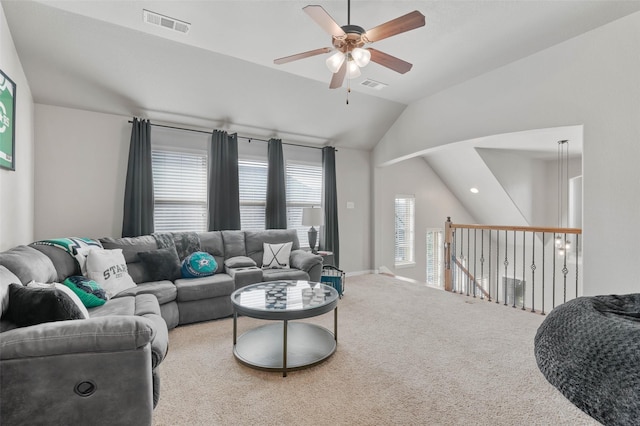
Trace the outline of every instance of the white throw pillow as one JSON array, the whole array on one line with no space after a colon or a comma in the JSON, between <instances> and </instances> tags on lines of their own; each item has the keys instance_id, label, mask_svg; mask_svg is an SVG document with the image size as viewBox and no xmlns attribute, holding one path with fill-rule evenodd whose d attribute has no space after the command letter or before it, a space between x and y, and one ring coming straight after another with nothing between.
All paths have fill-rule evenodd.
<instances>
[{"instance_id":1,"label":"white throw pillow","mask_svg":"<svg viewBox=\"0 0 640 426\"><path fill-rule=\"evenodd\" d=\"M88 254L86 263L87 277L97 282L105 291L108 297L110 298L125 290L137 286L128 273L127 265L121 249L92 249Z\"/></svg>"},{"instance_id":2,"label":"white throw pillow","mask_svg":"<svg viewBox=\"0 0 640 426\"><path fill-rule=\"evenodd\" d=\"M292 242L287 243L273 244L263 243L263 248L264 252L263 259L263 269L289 269L289 259L292 246Z\"/></svg>"},{"instance_id":3,"label":"white throw pillow","mask_svg":"<svg viewBox=\"0 0 640 426\"><path fill-rule=\"evenodd\" d=\"M89 312L80 299L78 295L73 292L70 288L62 284L58 283L39 283L32 280L32 281L27 284L27 287L53 289L57 289L63 292L68 295L77 306L82 313L85 319L90 318Z\"/></svg>"}]
</instances>

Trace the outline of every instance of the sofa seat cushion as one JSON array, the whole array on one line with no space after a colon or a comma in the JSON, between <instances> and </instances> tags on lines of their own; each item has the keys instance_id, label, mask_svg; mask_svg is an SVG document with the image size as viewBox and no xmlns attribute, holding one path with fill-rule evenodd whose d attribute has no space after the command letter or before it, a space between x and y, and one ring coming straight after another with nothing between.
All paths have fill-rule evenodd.
<instances>
[{"instance_id":1,"label":"sofa seat cushion","mask_svg":"<svg viewBox=\"0 0 640 426\"><path fill-rule=\"evenodd\" d=\"M180 279L176 280L175 284L177 288L177 298L178 302L182 302L191 301L224 296L229 296L235 289L234 280L228 275L223 273L201 278Z\"/></svg>"},{"instance_id":2,"label":"sofa seat cushion","mask_svg":"<svg viewBox=\"0 0 640 426\"><path fill-rule=\"evenodd\" d=\"M135 296L121 296L123 297L118 297L108 300L104 305L89 309L89 313L91 318L97 317L115 315L135 315Z\"/></svg>"},{"instance_id":3,"label":"sofa seat cushion","mask_svg":"<svg viewBox=\"0 0 640 426\"><path fill-rule=\"evenodd\" d=\"M156 296L160 305L176 300L177 294L176 286L170 281L155 281L153 282L141 283L118 294L115 298L119 298L123 296L133 296L141 294L151 294Z\"/></svg>"},{"instance_id":4,"label":"sofa seat cushion","mask_svg":"<svg viewBox=\"0 0 640 426\"><path fill-rule=\"evenodd\" d=\"M264 269L263 272L263 281L293 280L309 280L309 275L304 271L296 269Z\"/></svg>"}]
</instances>

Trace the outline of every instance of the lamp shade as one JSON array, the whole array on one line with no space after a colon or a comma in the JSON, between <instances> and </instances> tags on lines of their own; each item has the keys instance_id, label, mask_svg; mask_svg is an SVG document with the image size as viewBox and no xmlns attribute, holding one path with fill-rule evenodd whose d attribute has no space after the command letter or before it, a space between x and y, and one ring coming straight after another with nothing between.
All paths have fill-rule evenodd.
<instances>
[{"instance_id":1,"label":"lamp shade","mask_svg":"<svg viewBox=\"0 0 640 426\"><path fill-rule=\"evenodd\" d=\"M319 226L324 224L324 216L322 208L313 208L309 207L307 208L303 208L302 223L303 226Z\"/></svg>"},{"instance_id":2,"label":"lamp shade","mask_svg":"<svg viewBox=\"0 0 640 426\"><path fill-rule=\"evenodd\" d=\"M337 73L338 71L341 67L345 59L345 54L340 51L338 51L332 55L326 60L326 64L329 69L332 73Z\"/></svg>"},{"instance_id":3,"label":"lamp shade","mask_svg":"<svg viewBox=\"0 0 640 426\"><path fill-rule=\"evenodd\" d=\"M356 78L360 76L361 74L360 68L358 66L353 60L348 61L347 70L350 79L351 78Z\"/></svg>"},{"instance_id":4,"label":"lamp shade","mask_svg":"<svg viewBox=\"0 0 640 426\"><path fill-rule=\"evenodd\" d=\"M356 48L351 52L351 56L355 62L359 67L365 67L370 62L371 54L368 49Z\"/></svg>"}]
</instances>

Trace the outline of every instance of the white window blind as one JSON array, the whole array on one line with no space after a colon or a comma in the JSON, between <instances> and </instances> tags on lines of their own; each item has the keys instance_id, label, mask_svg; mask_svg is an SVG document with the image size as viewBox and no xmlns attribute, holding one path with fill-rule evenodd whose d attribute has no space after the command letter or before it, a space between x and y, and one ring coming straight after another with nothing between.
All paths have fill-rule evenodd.
<instances>
[{"instance_id":1,"label":"white window blind","mask_svg":"<svg viewBox=\"0 0 640 426\"><path fill-rule=\"evenodd\" d=\"M301 247L308 247L308 226L302 226L302 208L307 207L321 206L322 188L322 166L287 160L285 172L287 203L287 228L297 230ZM268 166L267 160L241 159L239 165L241 228L245 230L265 230L265 217L267 178Z\"/></svg>"},{"instance_id":2,"label":"white window blind","mask_svg":"<svg viewBox=\"0 0 640 426\"><path fill-rule=\"evenodd\" d=\"M439 229L428 229L426 235L426 280L427 284L435 286L442 286L443 274L443 246L444 242L443 238L443 230Z\"/></svg>"},{"instance_id":3,"label":"white window blind","mask_svg":"<svg viewBox=\"0 0 640 426\"><path fill-rule=\"evenodd\" d=\"M322 202L322 166L292 161L288 161L286 165L287 216L287 227L290 229L296 229L301 247L309 247L308 236L308 231L311 227L302 225L302 214L303 208L308 207L320 206Z\"/></svg>"},{"instance_id":4,"label":"white window blind","mask_svg":"<svg viewBox=\"0 0 640 426\"><path fill-rule=\"evenodd\" d=\"M395 201L395 265L407 264L415 262L414 251L414 230L415 198L412 196L396 196Z\"/></svg>"},{"instance_id":5,"label":"white window blind","mask_svg":"<svg viewBox=\"0 0 640 426\"><path fill-rule=\"evenodd\" d=\"M267 160L239 160L238 164L239 168L239 193L240 203L241 229L246 230L265 230L265 224L266 195L267 181Z\"/></svg>"},{"instance_id":6,"label":"white window blind","mask_svg":"<svg viewBox=\"0 0 640 426\"><path fill-rule=\"evenodd\" d=\"M189 153L172 151L152 150L152 162L154 193L154 223L156 232L196 231L201 232L207 230L207 154Z\"/></svg>"}]
</instances>

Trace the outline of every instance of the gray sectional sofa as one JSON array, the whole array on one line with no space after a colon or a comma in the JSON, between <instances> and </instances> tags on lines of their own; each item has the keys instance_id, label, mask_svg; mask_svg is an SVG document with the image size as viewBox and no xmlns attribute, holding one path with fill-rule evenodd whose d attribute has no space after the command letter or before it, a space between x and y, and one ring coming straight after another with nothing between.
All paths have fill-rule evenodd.
<instances>
[{"instance_id":1,"label":"gray sectional sofa","mask_svg":"<svg viewBox=\"0 0 640 426\"><path fill-rule=\"evenodd\" d=\"M122 249L129 274L137 285L114 296L101 306L89 309L90 319L49 322L19 328L6 318L9 285L13 283L25 285L32 280L39 282L61 282L67 277L80 274L79 266L72 256L56 247L41 245L19 246L0 254L0 298L3 315L0 320L0 418L3 424L52 424L52 419L60 424L151 425L153 407L157 404L160 392L158 369L167 352L169 344L168 330L178 325L232 316L233 310L229 296L236 289L252 283L279 280L304 280L319 281L322 269L322 257L300 250L296 230L269 230L265 231L216 231L197 233L180 233L123 238L100 238L103 249ZM177 278L173 280L152 280L154 273L138 254L158 251L163 241L173 243L181 260L193 251L205 251L215 258L218 268L215 275L197 278ZM274 244L292 242L290 269L262 269L263 243Z\"/></svg>"}]
</instances>

